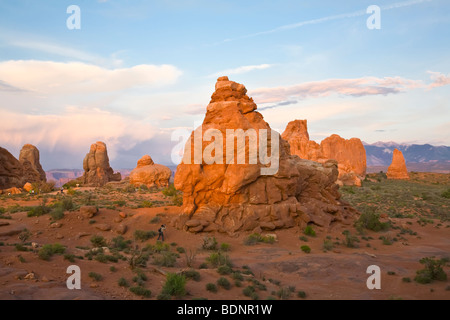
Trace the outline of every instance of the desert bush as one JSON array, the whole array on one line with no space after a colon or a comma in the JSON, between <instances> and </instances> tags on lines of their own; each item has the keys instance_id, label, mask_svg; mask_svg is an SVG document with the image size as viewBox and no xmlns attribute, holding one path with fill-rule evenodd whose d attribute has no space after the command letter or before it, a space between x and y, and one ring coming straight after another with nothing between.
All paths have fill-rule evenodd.
<instances>
[{"instance_id":1,"label":"desert bush","mask_svg":"<svg viewBox=\"0 0 450 320\"><path fill-rule=\"evenodd\" d=\"M182 247L177 247L176 249L178 253L184 253L187 251Z\"/></svg>"},{"instance_id":2,"label":"desert bush","mask_svg":"<svg viewBox=\"0 0 450 320\"><path fill-rule=\"evenodd\" d=\"M116 272L117 270L118 269L114 266L110 266L110 268L109 268L111 272Z\"/></svg>"},{"instance_id":3,"label":"desert bush","mask_svg":"<svg viewBox=\"0 0 450 320\"><path fill-rule=\"evenodd\" d=\"M24 243L25 242L31 237L31 233L28 229L24 229L19 235L18 237L20 241L21 240Z\"/></svg>"},{"instance_id":4,"label":"desert bush","mask_svg":"<svg viewBox=\"0 0 450 320\"><path fill-rule=\"evenodd\" d=\"M160 293L157 297L156 299L159 300L171 300L172 298L173 297L169 294L164 293Z\"/></svg>"},{"instance_id":5,"label":"desert bush","mask_svg":"<svg viewBox=\"0 0 450 320\"><path fill-rule=\"evenodd\" d=\"M124 236L117 236L111 240L111 244L110 245L111 249L116 249L119 251L125 250L125 249L129 248L131 244L131 240L126 240L122 237Z\"/></svg>"},{"instance_id":6,"label":"desert bush","mask_svg":"<svg viewBox=\"0 0 450 320\"><path fill-rule=\"evenodd\" d=\"M389 222L380 222L379 217L375 212L375 210L371 208L367 208L360 216L358 220L356 221L354 225L357 230L362 233L364 228L365 229L371 230L376 232L388 230L390 226Z\"/></svg>"},{"instance_id":7,"label":"desert bush","mask_svg":"<svg viewBox=\"0 0 450 320\"><path fill-rule=\"evenodd\" d=\"M93 235L90 240L93 247L97 247L98 248L102 247L106 247L107 245L106 241L104 237L100 235Z\"/></svg>"},{"instance_id":8,"label":"desert bush","mask_svg":"<svg viewBox=\"0 0 450 320\"><path fill-rule=\"evenodd\" d=\"M75 258L78 258L73 254L64 254L64 260L68 260L68 261L73 263L75 262Z\"/></svg>"},{"instance_id":9,"label":"desert bush","mask_svg":"<svg viewBox=\"0 0 450 320\"><path fill-rule=\"evenodd\" d=\"M168 273L166 277L166 281L163 287L162 292L166 294L168 294L172 296L179 297L184 296L186 293L185 284L186 286L186 277L183 275L178 274L174 273Z\"/></svg>"},{"instance_id":10,"label":"desert bush","mask_svg":"<svg viewBox=\"0 0 450 320\"><path fill-rule=\"evenodd\" d=\"M222 277L217 280L217 285L222 287L227 290L229 290L231 288L231 284L228 279L224 278L226 277Z\"/></svg>"},{"instance_id":11,"label":"desert bush","mask_svg":"<svg viewBox=\"0 0 450 320\"><path fill-rule=\"evenodd\" d=\"M306 242L308 242L308 238L305 236L299 236L299 240Z\"/></svg>"},{"instance_id":12,"label":"desert bush","mask_svg":"<svg viewBox=\"0 0 450 320\"><path fill-rule=\"evenodd\" d=\"M345 245L350 248L357 248L358 246L357 242L359 242L359 240L356 236L352 235L351 235L350 231L346 230L345 229L342 233L344 236L345 234L344 245Z\"/></svg>"},{"instance_id":13,"label":"desert bush","mask_svg":"<svg viewBox=\"0 0 450 320\"><path fill-rule=\"evenodd\" d=\"M140 241L143 242L150 239L155 237L157 234L157 232L153 231L136 230L134 234L135 239Z\"/></svg>"},{"instance_id":14,"label":"desert bush","mask_svg":"<svg viewBox=\"0 0 450 320\"><path fill-rule=\"evenodd\" d=\"M226 265L222 265L218 267L217 272L221 275L227 275L233 272L232 268L230 266Z\"/></svg>"},{"instance_id":15,"label":"desert bush","mask_svg":"<svg viewBox=\"0 0 450 320\"><path fill-rule=\"evenodd\" d=\"M28 207L27 209L29 210L27 214L28 217L39 216L43 216L41 215L48 214L51 210L51 208L47 206L46 205L46 199L45 197L42 201L41 205L40 205L33 207Z\"/></svg>"},{"instance_id":16,"label":"desert bush","mask_svg":"<svg viewBox=\"0 0 450 320\"><path fill-rule=\"evenodd\" d=\"M216 284L212 283L207 283L206 286L206 290L211 292L215 293L217 292L217 288Z\"/></svg>"},{"instance_id":17,"label":"desert bush","mask_svg":"<svg viewBox=\"0 0 450 320\"><path fill-rule=\"evenodd\" d=\"M408 277L404 277L403 276L402 281L406 283L410 283L411 281L412 280Z\"/></svg>"},{"instance_id":18,"label":"desert bush","mask_svg":"<svg viewBox=\"0 0 450 320\"><path fill-rule=\"evenodd\" d=\"M54 243L56 244L47 244L43 246L42 247L38 252L38 255L40 259L48 261L54 254L63 254L65 251L65 247L58 243Z\"/></svg>"},{"instance_id":19,"label":"desert bush","mask_svg":"<svg viewBox=\"0 0 450 320\"><path fill-rule=\"evenodd\" d=\"M230 259L228 255L220 252L217 252L213 253L208 257L206 259L208 263L214 267L218 267L224 265L231 267L232 267L232 264Z\"/></svg>"},{"instance_id":20,"label":"desert bush","mask_svg":"<svg viewBox=\"0 0 450 320\"><path fill-rule=\"evenodd\" d=\"M291 295L291 291L286 287L281 287L276 293L276 297L277 295L279 299L283 300L287 300L289 299Z\"/></svg>"},{"instance_id":21,"label":"desert bush","mask_svg":"<svg viewBox=\"0 0 450 320\"><path fill-rule=\"evenodd\" d=\"M201 278L200 273L192 269L186 271L184 271L183 274L186 278L187 279L191 279L198 282Z\"/></svg>"},{"instance_id":22,"label":"desert bush","mask_svg":"<svg viewBox=\"0 0 450 320\"><path fill-rule=\"evenodd\" d=\"M221 243L220 250L226 252L230 250L230 244L226 243Z\"/></svg>"},{"instance_id":23,"label":"desert bush","mask_svg":"<svg viewBox=\"0 0 450 320\"><path fill-rule=\"evenodd\" d=\"M161 191L163 195L170 197L176 196L178 192L175 187L174 184L170 184L169 186L165 188Z\"/></svg>"},{"instance_id":24,"label":"desert bush","mask_svg":"<svg viewBox=\"0 0 450 320\"><path fill-rule=\"evenodd\" d=\"M417 271L414 280L419 283L423 284L430 283L434 280L441 281L447 281L447 275L443 269L443 268L447 263L450 260L446 258L440 259L436 259L433 257L428 257L426 258L422 258L419 262L424 265L424 269Z\"/></svg>"},{"instance_id":25,"label":"desert bush","mask_svg":"<svg viewBox=\"0 0 450 320\"><path fill-rule=\"evenodd\" d=\"M64 211L62 207L55 207L50 211L50 215L51 217L54 221L62 219L64 216Z\"/></svg>"},{"instance_id":26,"label":"desert bush","mask_svg":"<svg viewBox=\"0 0 450 320\"><path fill-rule=\"evenodd\" d=\"M155 255L153 258L152 264L160 266L169 267L174 267L174 266L176 262L176 257L174 253L172 253L174 252L164 251L160 253Z\"/></svg>"},{"instance_id":27,"label":"desert bush","mask_svg":"<svg viewBox=\"0 0 450 320\"><path fill-rule=\"evenodd\" d=\"M93 272L89 272L88 276L94 280L95 281L101 281L103 278L103 276L97 273Z\"/></svg>"},{"instance_id":28,"label":"desert bush","mask_svg":"<svg viewBox=\"0 0 450 320\"><path fill-rule=\"evenodd\" d=\"M243 294L248 297L251 297L255 295L256 293L256 289L252 286L247 286L247 287L243 289Z\"/></svg>"},{"instance_id":29,"label":"desert bush","mask_svg":"<svg viewBox=\"0 0 450 320\"><path fill-rule=\"evenodd\" d=\"M25 245L18 243L20 244L15 244L15 247L16 251L23 252L29 251L28 250L28 248L24 246Z\"/></svg>"},{"instance_id":30,"label":"desert bush","mask_svg":"<svg viewBox=\"0 0 450 320\"><path fill-rule=\"evenodd\" d=\"M240 272L234 272L232 275L232 277L234 280L243 281L244 279L244 278Z\"/></svg>"},{"instance_id":31,"label":"desert bush","mask_svg":"<svg viewBox=\"0 0 450 320\"><path fill-rule=\"evenodd\" d=\"M450 199L450 188L448 188L448 189L441 193L441 197L448 199Z\"/></svg>"},{"instance_id":32,"label":"desert bush","mask_svg":"<svg viewBox=\"0 0 450 320\"><path fill-rule=\"evenodd\" d=\"M142 201L138 206L140 208L151 208L153 205L154 204L150 201L146 200Z\"/></svg>"},{"instance_id":33,"label":"desert bush","mask_svg":"<svg viewBox=\"0 0 450 320\"><path fill-rule=\"evenodd\" d=\"M215 237L209 237L207 236L203 238L203 241L202 248L206 250L217 250L217 247L218 243Z\"/></svg>"},{"instance_id":34,"label":"desert bush","mask_svg":"<svg viewBox=\"0 0 450 320\"><path fill-rule=\"evenodd\" d=\"M152 224L158 224L161 220L162 219L158 216L154 217L150 220L151 225Z\"/></svg>"},{"instance_id":35,"label":"desert bush","mask_svg":"<svg viewBox=\"0 0 450 320\"><path fill-rule=\"evenodd\" d=\"M185 255L186 265L191 268L192 267L196 259L196 251L193 252L190 248L189 250L189 254L186 250L185 253Z\"/></svg>"},{"instance_id":36,"label":"desert bush","mask_svg":"<svg viewBox=\"0 0 450 320\"><path fill-rule=\"evenodd\" d=\"M150 298L151 296L151 291L142 287L143 286L137 286L135 287L131 287L129 290L136 295L141 296L145 298Z\"/></svg>"},{"instance_id":37,"label":"desert bush","mask_svg":"<svg viewBox=\"0 0 450 320\"><path fill-rule=\"evenodd\" d=\"M303 299L306 298L306 294L305 291L298 291L297 294L298 297Z\"/></svg>"},{"instance_id":38,"label":"desert bush","mask_svg":"<svg viewBox=\"0 0 450 320\"><path fill-rule=\"evenodd\" d=\"M325 239L323 242L323 250L327 251L331 251L332 250L334 246L332 241L330 240Z\"/></svg>"},{"instance_id":39,"label":"desert bush","mask_svg":"<svg viewBox=\"0 0 450 320\"><path fill-rule=\"evenodd\" d=\"M258 233L252 233L254 234L250 234L244 241L244 244L247 245L254 245L261 242L264 243L268 243L272 244L275 242L275 238L271 236L264 236Z\"/></svg>"},{"instance_id":40,"label":"desert bush","mask_svg":"<svg viewBox=\"0 0 450 320\"><path fill-rule=\"evenodd\" d=\"M128 282L125 278L121 277L118 281L118 285L121 287L129 287L129 283Z\"/></svg>"},{"instance_id":41,"label":"desert bush","mask_svg":"<svg viewBox=\"0 0 450 320\"><path fill-rule=\"evenodd\" d=\"M303 245L302 247L301 245L301 250L306 253L310 253L311 252L311 248L309 246L305 245Z\"/></svg>"},{"instance_id":42,"label":"desert bush","mask_svg":"<svg viewBox=\"0 0 450 320\"><path fill-rule=\"evenodd\" d=\"M305 228L304 233L305 235L309 236L314 237L316 236L316 232L315 231L312 227L313 226L309 225Z\"/></svg>"}]
</instances>

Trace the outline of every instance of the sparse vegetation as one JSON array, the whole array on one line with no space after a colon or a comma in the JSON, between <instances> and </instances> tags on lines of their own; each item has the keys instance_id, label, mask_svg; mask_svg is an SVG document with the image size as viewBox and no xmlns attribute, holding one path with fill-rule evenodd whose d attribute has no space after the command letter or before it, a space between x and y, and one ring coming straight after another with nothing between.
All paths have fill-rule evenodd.
<instances>
[{"instance_id":1,"label":"sparse vegetation","mask_svg":"<svg viewBox=\"0 0 450 320\"><path fill-rule=\"evenodd\" d=\"M305 291L298 291L297 294L298 297L304 299L306 298L306 294Z\"/></svg>"},{"instance_id":2,"label":"sparse vegetation","mask_svg":"<svg viewBox=\"0 0 450 320\"><path fill-rule=\"evenodd\" d=\"M104 237L100 235L93 235L90 240L93 247L98 248L105 247L107 246L106 241Z\"/></svg>"},{"instance_id":3,"label":"sparse vegetation","mask_svg":"<svg viewBox=\"0 0 450 320\"><path fill-rule=\"evenodd\" d=\"M216 293L218 289L217 288L216 284L212 283L207 283L206 286L206 290L211 292Z\"/></svg>"},{"instance_id":4,"label":"sparse vegetation","mask_svg":"<svg viewBox=\"0 0 450 320\"><path fill-rule=\"evenodd\" d=\"M131 287L129 290L136 295L141 296L145 298L150 298L151 296L151 291L141 286L134 286L136 287Z\"/></svg>"},{"instance_id":5,"label":"sparse vegetation","mask_svg":"<svg viewBox=\"0 0 450 320\"><path fill-rule=\"evenodd\" d=\"M125 278L121 277L118 281L118 285L121 287L129 287L129 283L128 282Z\"/></svg>"},{"instance_id":6,"label":"sparse vegetation","mask_svg":"<svg viewBox=\"0 0 450 320\"><path fill-rule=\"evenodd\" d=\"M311 252L311 248L309 246L305 245L303 245L302 247L301 245L301 250L306 253L310 253Z\"/></svg>"},{"instance_id":7,"label":"sparse vegetation","mask_svg":"<svg viewBox=\"0 0 450 320\"><path fill-rule=\"evenodd\" d=\"M350 231L346 230L345 230L341 233L344 235L345 235L344 245L345 245L350 248L355 248L359 247L357 243L359 242L359 241L358 237L355 236L350 233Z\"/></svg>"},{"instance_id":8,"label":"sparse vegetation","mask_svg":"<svg viewBox=\"0 0 450 320\"><path fill-rule=\"evenodd\" d=\"M99 281L103 280L103 276L97 273L93 272L89 272L88 276L91 278L95 281Z\"/></svg>"},{"instance_id":9,"label":"sparse vegetation","mask_svg":"<svg viewBox=\"0 0 450 320\"><path fill-rule=\"evenodd\" d=\"M331 240L325 239L323 242L323 250L326 251L331 251L334 247L333 242Z\"/></svg>"},{"instance_id":10,"label":"sparse vegetation","mask_svg":"<svg viewBox=\"0 0 450 320\"><path fill-rule=\"evenodd\" d=\"M449 259L445 258L441 259L436 259L433 257L425 257L427 258L422 258L419 262L424 265L424 269L418 270L414 279L417 282L423 284L430 283L434 280L441 281L447 281L447 275L443 269L444 266L448 263Z\"/></svg>"},{"instance_id":11,"label":"sparse vegetation","mask_svg":"<svg viewBox=\"0 0 450 320\"><path fill-rule=\"evenodd\" d=\"M370 207L363 211L359 218L355 223L354 225L358 232L363 233L364 229L371 230L377 232L381 231L385 231L389 229L390 225L388 222L380 222L379 217L375 212L375 208L371 207Z\"/></svg>"},{"instance_id":12,"label":"sparse vegetation","mask_svg":"<svg viewBox=\"0 0 450 320\"><path fill-rule=\"evenodd\" d=\"M185 295L186 293L185 284L186 286L186 277L183 275L178 274L174 273L168 273L166 277L166 281L163 288L162 293L177 297L181 297Z\"/></svg>"},{"instance_id":13,"label":"sparse vegetation","mask_svg":"<svg viewBox=\"0 0 450 320\"><path fill-rule=\"evenodd\" d=\"M63 254L65 251L65 247L58 243L54 243L56 244L47 244L41 247L38 253L39 258L46 261L50 260L51 257L56 254Z\"/></svg>"},{"instance_id":14,"label":"sparse vegetation","mask_svg":"<svg viewBox=\"0 0 450 320\"><path fill-rule=\"evenodd\" d=\"M316 236L316 232L315 231L311 225L309 225L305 228L304 233L305 235L309 236L314 237Z\"/></svg>"},{"instance_id":15,"label":"sparse vegetation","mask_svg":"<svg viewBox=\"0 0 450 320\"><path fill-rule=\"evenodd\" d=\"M272 244L275 242L275 238L271 236L264 236L258 233L252 233L254 234L250 234L244 241L244 244L247 245L254 245L258 243L268 243Z\"/></svg>"},{"instance_id":16,"label":"sparse vegetation","mask_svg":"<svg viewBox=\"0 0 450 320\"><path fill-rule=\"evenodd\" d=\"M198 282L201 278L200 273L192 269L190 270L184 271L183 274L186 278L187 279L191 279Z\"/></svg>"},{"instance_id":17,"label":"sparse vegetation","mask_svg":"<svg viewBox=\"0 0 450 320\"><path fill-rule=\"evenodd\" d=\"M204 250L217 250L217 247L218 243L215 237L209 237L207 236L203 238L203 242L202 247Z\"/></svg>"},{"instance_id":18,"label":"sparse vegetation","mask_svg":"<svg viewBox=\"0 0 450 320\"><path fill-rule=\"evenodd\" d=\"M231 284L228 279L224 278L226 277L222 277L217 280L217 285L224 288L224 289L229 290L231 288Z\"/></svg>"},{"instance_id":19,"label":"sparse vegetation","mask_svg":"<svg viewBox=\"0 0 450 320\"><path fill-rule=\"evenodd\" d=\"M157 232L153 231L136 230L134 233L134 235L135 239L140 241L143 242L155 237L157 234Z\"/></svg>"}]
</instances>

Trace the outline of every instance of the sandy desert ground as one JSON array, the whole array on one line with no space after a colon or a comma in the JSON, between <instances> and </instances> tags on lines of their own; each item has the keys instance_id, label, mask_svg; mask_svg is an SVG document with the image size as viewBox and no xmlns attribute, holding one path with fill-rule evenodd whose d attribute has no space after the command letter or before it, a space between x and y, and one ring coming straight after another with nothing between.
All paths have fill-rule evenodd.
<instances>
[{"instance_id":1,"label":"sandy desert ground","mask_svg":"<svg viewBox=\"0 0 450 320\"><path fill-rule=\"evenodd\" d=\"M250 232L231 235L218 233L212 234L202 233L194 234L173 228L169 221L181 212L177 205L177 194L152 190L134 190L121 185L98 188L74 188L64 195L55 193L31 196L27 194L0 197L0 299L157 299L166 280L165 273L198 272L200 280L188 279L186 286L186 294L178 298L188 300L201 298L242 300L255 299L450 299L450 280L421 284L414 281L416 271L424 268L418 261L425 257L450 258L450 231L449 210L450 200L441 194L450 187L450 174L411 173L411 181L388 181L380 174L370 174L361 187L341 187L342 196L362 213L371 207L381 216L380 222L390 222L391 227L384 231L363 230L362 234L353 226L334 224L328 229L312 226L316 236L305 235L303 230L293 228L262 233L276 234L276 242L247 245ZM59 217L49 212L39 216L28 216L33 207L43 206L50 208L64 199L72 204L72 208ZM66 288L67 268L70 264L81 267L81 290L70 290ZM381 290L369 290L365 284L369 275L365 271L370 264L381 267ZM44 261L39 253L43 245L59 243L65 247L64 254L55 254ZM135 245L145 257L147 266L129 267ZM107 245L102 252L92 253L92 236L103 236ZM99 212L91 219L80 214L79 207L87 204L99 207ZM206 290L207 283L216 283L223 276L231 285L229 289L219 286L216 293ZM154 233L162 223L167 225L165 245L157 243ZM217 253L233 266L218 268L211 256ZM129 288L137 286L150 290L150 297L143 297L131 292ZM217 250L203 249L205 237L217 239ZM127 227L120 239L116 230L119 225ZM310 246L310 253L303 252L300 248L305 245ZM450 269L447 263L443 270L449 275ZM121 277L128 285L119 287Z\"/></svg>"}]
</instances>

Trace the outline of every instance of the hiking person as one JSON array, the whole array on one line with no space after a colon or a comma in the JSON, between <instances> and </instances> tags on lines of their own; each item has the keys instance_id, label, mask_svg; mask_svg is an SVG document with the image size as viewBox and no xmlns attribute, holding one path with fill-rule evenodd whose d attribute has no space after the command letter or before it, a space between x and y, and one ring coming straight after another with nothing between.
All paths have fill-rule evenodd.
<instances>
[{"instance_id":1,"label":"hiking person","mask_svg":"<svg viewBox=\"0 0 450 320\"><path fill-rule=\"evenodd\" d=\"M158 230L159 235L158 236L157 240L160 240L160 237L161 239L164 243L164 231L166 228L167 227L163 224Z\"/></svg>"},{"instance_id":2,"label":"hiking person","mask_svg":"<svg viewBox=\"0 0 450 320\"><path fill-rule=\"evenodd\" d=\"M64 188L62 186L60 190L62 195L63 193L64 195Z\"/></svg>"}]
</instances>

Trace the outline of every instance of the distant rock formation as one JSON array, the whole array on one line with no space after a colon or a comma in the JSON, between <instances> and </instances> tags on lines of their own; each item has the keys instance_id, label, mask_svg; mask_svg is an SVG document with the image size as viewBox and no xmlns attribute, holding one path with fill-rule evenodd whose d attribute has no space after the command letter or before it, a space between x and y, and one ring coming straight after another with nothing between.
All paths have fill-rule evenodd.
<instances>
[{"instance_id":1,"label":"distant rock formation","mask_svg":"<svg viewBox=\"0 0 450 320\"><path fill-rule=\"evenodd\" d=\"M393 154L392 162L387 171L387 178L390 179L409 179L409 176L404 158L402 152L397 149L394 149Z\"/></svg>"},{"instance_id":2,"label":"distant rock formation","mask_svg":"<svg viewBox=\"0 0 450 320\"><path fill-rule=\"evenodd\" d=\"M342 138L338 135L334 134L324 140L319 144L313 141L309 140L309 135L307 129L307 120L296 120L289 122L285 130L282 135L282 138L289 142L291 154L297 155L301 158L318 162L323 163L328 160L333 159L337 161L339 171L338 184L343 185L352 185L361 186L361 181L365 178L366 172L366 155L364 147L360 139L356 138L346 139Z\"/></svg>"},{"instance_id":3,"label":"distant rock formation","mask_svg":"<svg viewBox=\"0 0 450 320\"><path fill-rule=\"evenodd\" d=\"M22 187L24 184L23 170L24 171L22 164L7 150L1 147L0 148L0 189L7 189L15 187Z\"/></svg>"},{"instance_id":4,"label":"distant rock formation","mask_svg":"<svg viewBox=\"0 0 450 320\"><path fill-rule=\"evenodd\" d=\"M120 181L121 177L120 173L114 173L113 169L110 167L106 144L103 142L97 142L91 145L89 153L84 157L83 164L84 174L81 180L84 186L100 187L111 181Z\"/></svg>"},{"instance_id":5,"label":"distant rock formation","mask_svg":"<svg viewBox=\"0 0 450 320\"><path fill-rule=\"evenodd\" d=\"M334 222L350 223L356 211L340 199L338 187L335 183L338 176L337 162L333 160L327 161L323 164L302 159L290 153L289 143L281 138L264 120L252 98L247 97L246 88L241 84L231 81L226 77L219 77L202 125L193 132L185 147L184 157L176 172L174 182L177 189L183 191L183 213L173 221L173 225L191 232L216 231L232 234L238 231L256 231L295 227L303 228L308 222L327 227ZM229 129L249 131L254 128L258 142L263 129L267 130L267 139L260 141L258 145L249 143L250 135L245 145L237 147L220 154L214 147L214 154L210 147L211 139L201 139L199 144L192 141L198 141L196 135L214 128L225 138ZM278 172L271 174L262 174L262 169L268 169L277 159L272 158L270 164L262 164L261 157L256 164L246 160L244 165L236 163L236 158L244 151L245 158L250 159L250 150L254 147L259 150L262 141L268 141L268 151L276 150L276 144L272 143L277 140L279 147ZM209 154L219 161L211 162L202 158L198 164L195 160L195 154L200 151L204 154ZM228 151L234 154L235 162L227 162L225 155ZM219 144L226 141L219 138Z\"/></svg>"},{"instance_id":6,"label":"distant rock formation","mask_svg":"<svg viewBox=\"0 0 450 320\"><path fill-rule=\"evenodd\" d=\"M30 144L25 144L21 149L19 157L19 161L22 165L24 169L24 176L25 182L32 183L42 181L46 182L46 175L40 163L40 157L39 150L34 146Z\"/></svg>"},{"instance_id":7,"label":"distant rock formation","mask_svg":"<svg viewBox=\"0 0 450 320\"><path fill-rule=\"evenodd\" d=\"M171 171L168 167L159 164L155 164L152 159L149 155L144 155L137 163L137 167L131 171L129 178L131 184L135 186L140 186L144 185L150 188L153 187L167 187L169 184L169 180L171 176Z\"/></svg>"}]
</instances>

